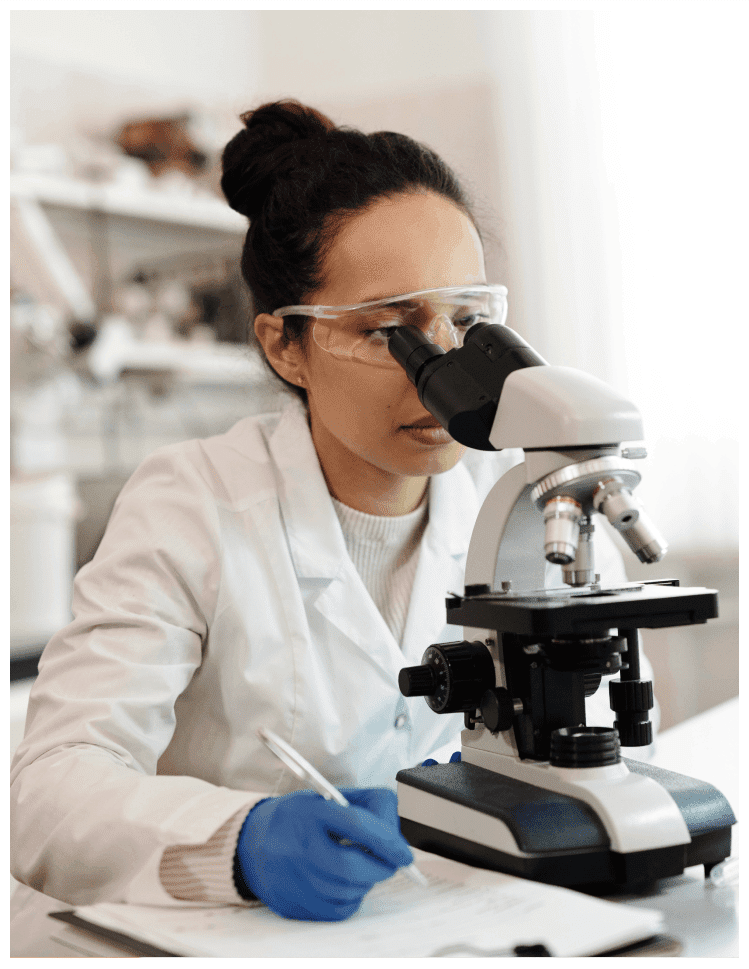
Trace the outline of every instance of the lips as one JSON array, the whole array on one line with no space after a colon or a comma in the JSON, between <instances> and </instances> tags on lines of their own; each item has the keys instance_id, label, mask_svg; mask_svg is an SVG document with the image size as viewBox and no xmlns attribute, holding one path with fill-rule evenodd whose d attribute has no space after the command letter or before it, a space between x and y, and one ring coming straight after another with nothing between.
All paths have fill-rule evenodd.
<instances>
[{"instance_id":1,"label":"lips","mask_svg":"<svg viewBox=\"0 0 749 969\"><path fill-rule=\"evenodd\" d=\"M441 428L442 425L432 416L428 416L416 421L415 421L407 425L403 425L403 427L416 428Z\"/></svg>"}]
</instances>

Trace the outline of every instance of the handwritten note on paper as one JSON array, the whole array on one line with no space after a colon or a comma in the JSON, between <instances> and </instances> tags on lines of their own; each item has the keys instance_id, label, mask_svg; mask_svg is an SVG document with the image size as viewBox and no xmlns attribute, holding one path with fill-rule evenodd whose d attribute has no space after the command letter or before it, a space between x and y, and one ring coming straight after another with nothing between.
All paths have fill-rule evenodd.
<instances>
[{"instance_id":1,"label":"handwritten note on paper","mask_svg":"<svg viewBox=\"0 0 749 969\"><path fill-rule=\"evenodd\" d=\"M521 944L544 943L553 955L567 957L597 952L656 934L663 919L658 912L622 906L566 890L471 867L421 851L415 851L416 862L429 881L429 888L420 888L400 873L370 890L357 914L341 923L319 923L283 919L264 907L247 908L243 906L164 908L103 904L76 910L81 917L148 942L180 955L226 957L427 957L448 950L456 953L461 944L491 953Z\"/></svg>"}]
</instances>

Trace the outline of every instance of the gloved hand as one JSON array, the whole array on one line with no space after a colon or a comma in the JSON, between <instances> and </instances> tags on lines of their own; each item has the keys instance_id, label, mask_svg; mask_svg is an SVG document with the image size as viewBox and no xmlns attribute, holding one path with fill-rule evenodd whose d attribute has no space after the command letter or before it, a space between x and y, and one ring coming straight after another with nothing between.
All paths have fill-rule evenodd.
<instances>
[{"instance_id":1,"label":"gloved hand","mask_svg":"<svg viewBox=\"0 0 749 969\"><path fill-rule=\"evenodd\" d=\"M450 758L449 763L461 762L461 751L457 751L452 754ZM433 766L438 764L438 761L430 758L422 762L421 766Z\"/></svg>"},{"instance_id":2,"label":"gloved hand","mask_svg":"<svg viewBox=\"0 0 749 969\"><path fill-rule=\"evenodd\" d=\"M413 863L413 854L400 832L395 793L386 789L353 789L341 791L352 806L345 808L311 791L302 791L261 801L249 813L240 832L235 859L248 889L277 914L290 918L320 921L341 921L357 911L363 898L374 884L392 876L398 868Z\"/></svg>"}]
</instances>

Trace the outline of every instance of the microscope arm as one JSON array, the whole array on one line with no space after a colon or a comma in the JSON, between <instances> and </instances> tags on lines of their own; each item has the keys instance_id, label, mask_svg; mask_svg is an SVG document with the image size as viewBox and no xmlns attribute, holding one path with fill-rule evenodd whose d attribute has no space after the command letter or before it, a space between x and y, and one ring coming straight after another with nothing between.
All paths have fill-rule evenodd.
<instances>
[{"instance_id":1,"label":"microscope arm","mask_svg":"<svg viewBox=\"0 0 749 969\"><path fill-rule=\"evenodd\" d=\"M543 519L530 500L531 488L527 481L527 468L524 461L510 469L497 481L482 504L471 537L466 562L465 587L487 586L493 590L496 580L510 581L515 589L540 589L545 585L545 561L537 552L543 547L544 529Z\"/></svg>"}]
</instances>

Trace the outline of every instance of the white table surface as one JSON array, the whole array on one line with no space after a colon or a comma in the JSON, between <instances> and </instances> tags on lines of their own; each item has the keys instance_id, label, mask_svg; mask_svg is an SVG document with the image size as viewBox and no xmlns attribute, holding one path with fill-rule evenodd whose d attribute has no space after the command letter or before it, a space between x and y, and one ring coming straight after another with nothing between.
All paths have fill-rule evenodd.
<instances>
[{"instance_id":1,"label":"white table surface","mask_svg":"<svg viewBox=\"0 0 749 969\"><path fill-rule=\"evenodd\" d=\"M682 957L738 957L738 885L719 888L705 880L703 866L688 869L680 876L660 881L656 890L644 895L618 896L614 900L627 904L658 909L666 915L665 933L678 939L683 946ZM649 763L713 783L726 797L739 819L739 700L735 698L669 730L657 738ZM20 885L10 908L17 911L11 929L11 955L45 957L124 956L126 951L107 945L78 930L47 918L45 913L69 907ZM732 856L738 856L738 825L733 828ZM624 749L625 756L636 760L636 750Z\"/></svg>"},{"instance_id":2,"label":"white table surface","mask_svg":"<svg viewBox=\"0 0 749 969\"><path fill-rule=\"evenodd\" d=\"M704 866L688 868L681 876L660 881L657 888L645 895L617 897L618 902L661 910L666 916L665 933L678 939L683 945L682 955L686 957L739 957L738 920L738 884L719 888L704 878ZM654 755L648 761L656 766L707 781L723 793L729 802L736 818L740 819L740 770L739 701L737 697L670 729L656 739ZM738 857L738 824L732 830L732 857ZM637 759L635 750L624 749L625 758Z\"/></svg>"}]
</instances>

